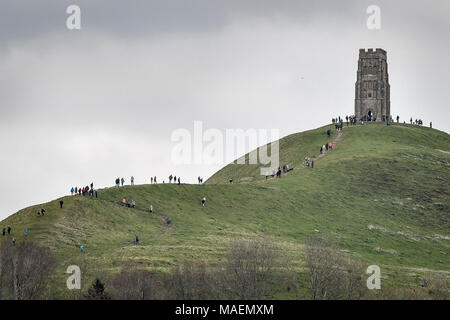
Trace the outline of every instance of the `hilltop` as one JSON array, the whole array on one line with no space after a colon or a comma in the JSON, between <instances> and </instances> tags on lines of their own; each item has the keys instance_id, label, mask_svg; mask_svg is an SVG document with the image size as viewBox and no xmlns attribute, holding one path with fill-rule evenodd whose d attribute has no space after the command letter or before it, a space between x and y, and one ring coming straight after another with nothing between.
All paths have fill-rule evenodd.
<instances>
[{"instance_id":1,"label":"hilltop","mask_svg":"<svg viewBox=\"0 0 450 320\"><path fill-rule=\"evenodd\" d=\"M269 236L293 256L291 262L301 270L304 239L310 235L319 234L335 240L343 251L368 263L380 265L388 283L418 283L422 272L450 271L450 215L450 136L446 133L424 127L405 125L370 124L345 127L335 148L325 156L315 161L314 169L302 167L301 163L305 156L318 156L321 145L338 137L332 125L280 138L280 165L287 164L295 169L279 178L266 180L259 173L259 166L230 164L216 173L203 185L169 184L126 186L100 189L98 199L79 196L64 196L64 209L59 208L59 199L20 210L0 223L2 227L11 225L17 241L23 241L23 228L29 227L28 239L35 240L52 249L61 264L58 272L61 278L68 265L81 263L84 259L94 266L114 272L130 260L147 269L168 272L175 265L184 261L203 261L209 264L218 264L231 239L246 237ZM123 207L119 203L123 197L136 200L136 209ZM38 217L35 212L43 207L48 211L44 217ZM137 247L131 243L136 234L142 241ZM204 195L208 198L204 208L199 202ZM85 245L85 254L80 254L79 245ZM332 128L332 137L328 138L325 131ZM151 203L155 213L146 212ZM167 216L172 220L169 227L166 222ZM228 178L233 178L234 184L228 184Z\"/></svg>"}]
</instances>

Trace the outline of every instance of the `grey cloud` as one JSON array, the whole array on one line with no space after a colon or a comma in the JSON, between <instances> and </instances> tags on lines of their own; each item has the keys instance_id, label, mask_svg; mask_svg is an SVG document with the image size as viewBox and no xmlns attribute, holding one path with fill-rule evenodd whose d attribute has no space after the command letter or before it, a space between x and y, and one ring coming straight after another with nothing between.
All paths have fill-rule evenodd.
<instances>
[{"instance_id":1,"label":"grey cloud","mask_svg":"<svg viewBox=\"0 0 450 320\"><path fill-rule=\"evenodd\" d=\"M193 130L193 120L203 120L205 128L281 128L281 136L323 125L333 116L352 113L358 49L364 47L381 47L387 49L391 87L392 111L403 119L413 116L433 122L435 127L448 132L448 103L444 94L448 89L448 42L444 41L447 24L448 1L436 1L432 7L426 1L379 1L382 11L382 29L376 32L365 28L365 10L370 1L77 1L82 9L82 31L71 31L65 28L65 9L72 1L8 1L0 2L0 141L3 151L0 156L0 174L5 182L0 187L4 200L0 208L2 218L27 205L52 199L66 193L71 186L93 182L98 186L110 186L116 176L136 176L136 183L145 183L150 176L157 175L160 181L170 173L180 175L184 181L194 182L198 175L209 177L219 166L174 166L171 162L171 133L178 128Z\"/></svg>"}]
</instances>

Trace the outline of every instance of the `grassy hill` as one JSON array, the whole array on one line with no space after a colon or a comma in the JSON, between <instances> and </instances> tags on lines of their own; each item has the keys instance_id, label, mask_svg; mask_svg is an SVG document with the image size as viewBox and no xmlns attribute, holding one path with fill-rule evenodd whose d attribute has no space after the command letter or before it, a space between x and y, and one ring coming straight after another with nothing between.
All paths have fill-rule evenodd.
<instances>
[{"instance_id":1,"label":"grassy hill","mask_svg":"<svg viewBox=\"0 0 450 320\"><path fill-rule=\"evenodd\" d=\"M363 126L345 127L334 150L316 161L314 169L301 167L301 163L306 155L318 155L320 146L328 141L326 131L330 126L288 136L280 140L280 164L289 164L294 170L278 179L265 180L259 173L259 166L230 164L218 172L202 185L173 185L165 184L116 187L99 190L99 198L63 196L64 208L59 208L59 200L26 208L0 222L1 227L10 225L17 240L22 242L24 227L30 228L27 237L51 248L61 263L56 276L64 285L66 266L87 261L90 265L115 272L127 262L132 261L145 268L167 273L174 265L187 261L203 261L211 265L219 264L231 240L243 236L248 237L269 236L288 252L294 265L301 271L303 267L303 244L306 237L315 234L324 235L338 243L342 250L368 264L376 264L381 267L387 285L418 285L423 272L450 271L450 137L446 133L423 127L404 125L367 124ZM126 208L118 204L123 197L136 200L137 209ZM142 240L139 246L131 245L135 234ZM47 212L44 217L37 216L35 212L43 207ZM202 207L200 201L204 195L207 199L207 207ZM85 254L80 254L79 245L85 244ZM153 215L146 211L151 203L154 209ZM169 228L165 222L168 216L172 222ZM234 178L235 184L228 184L228 178ZM338 135L333 129L333 140Z\"/></svg>"}]
</instances>

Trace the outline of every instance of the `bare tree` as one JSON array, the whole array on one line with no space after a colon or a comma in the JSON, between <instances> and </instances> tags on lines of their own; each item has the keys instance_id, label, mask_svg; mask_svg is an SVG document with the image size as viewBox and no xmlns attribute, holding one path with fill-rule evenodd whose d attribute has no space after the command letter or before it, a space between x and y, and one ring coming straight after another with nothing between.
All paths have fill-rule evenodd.
<instances>
[{"instance_id":1,"label":"bare tree","mask_svg":"<svg viewBox=\"0 0 450 320\"><path fill-rule=\"evenodd\" d=\"M0 245L0 300L6 300L13 299L14 295L14 289L12 283L12 245L4 243Z\"/></svg>"},{"instance_id":2,"label":"bare tree","mask_svg":"<svg viewBox=\"0 0 450 320\"><path fill-rule=\"evenodd\" d=\"M215 279L211 275L207 273L206 266L202 263L186 262L182 265L174 268L168 282L167 286L169 289L169 296L173 299L191 300L202 299L209 299L216 298L217 292L214 288Z\"/></svg>"},{"instance_id":3,"label":"bare tree","mask_svg":"<svg viewBox=\"0 0 450 320\"><path fill-rule=\"evenodd\" d=\"M264 299L270 296L270 284L274 277L276 270L279 266L280 249L271 241L267 239L247 240L242 239L232 241L229 251L225 258L225 264L221 285L224 292L227 298L238 299Z\"/></svg>"},{"instance_id":4,"label":"bare tree","mask_svg":"<svg viewBox=\"0 0 450 320\"><path fill-rule=\"evenodd\" d=\"M334 243L323 237L316 236L306 240L306 263L309 270L309 286L312 299L316 300L337 299L357 299L363 294L363 283L362 279L363 269L360 263L356 262L344 257L343 254Z\"/></svg>"},{"instance_id":5,"label":"bare tree","mask_svg":"<svg viewBox=\"0 0 450 320\"><path fill-rule=\"evenodd\" d=\"M341 269L338 277L341 284L338 288L338 290L336 298L348 300L353 300L360 299L364 294L367 289L364 284L364 268L363 264L359 261L348 258L342 257L341 262Z\"/></svg>"},{"instance_id":6,"label":"bare tree","mask_svg":"<svg viewBox=\"0 0 450 320\"><path fill-rule=\"evenodd\" d=\"M48 248L43 248L32 242L24 241L15 246L7 245L2 245L0 263L0 272L1 290L3 297L7 299L26 300L42 298L45 291L51 275L57 265L56 261Z\"/></svg>"},{"instance_id":7,"label":"bare tree","mask_svg":"<svg viewBox=\"0 0 450 320\"><path fill-rule=\"evenodd\" d=\"M112 281L112 286L114 290L113 298L117 299L124 300L150 300L159 299L163 297L162 279L157 275L155 273L144 270L138 270L135 265L127 265L122 268L121 272L114 277Z\"/></svg>"}]
</instances>

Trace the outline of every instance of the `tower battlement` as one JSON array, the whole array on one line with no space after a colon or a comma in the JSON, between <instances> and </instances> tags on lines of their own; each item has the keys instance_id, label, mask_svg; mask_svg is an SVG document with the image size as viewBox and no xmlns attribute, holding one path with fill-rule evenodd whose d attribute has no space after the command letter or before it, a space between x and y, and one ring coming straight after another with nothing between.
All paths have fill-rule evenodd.
<instances>
[{"instance_id":1,"label":"tower battlement","mask_svg":"<svg viewBox=\"0 0 450 320\"><path fill-rule=\"evenodd\" d=\"M375 55L382 56L386 57L387 56L387 52L384 50L380 48L372 49L374 48L369 48L367 49L359 49L359 53L360 57L362 56L366 56Z\"/></svg>"}]
</instances>

